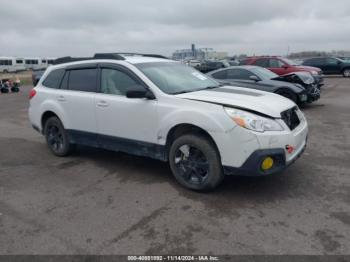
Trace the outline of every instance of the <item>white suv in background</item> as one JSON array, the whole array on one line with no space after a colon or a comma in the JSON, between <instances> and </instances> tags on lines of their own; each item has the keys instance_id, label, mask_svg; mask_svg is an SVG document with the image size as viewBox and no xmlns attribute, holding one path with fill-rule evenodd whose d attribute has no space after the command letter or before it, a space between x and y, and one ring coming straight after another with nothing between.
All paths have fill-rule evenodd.
<instances>
[{"instance_id":1,"label":"white suv in background","mask_svg":"<svg viewBox=\"0 0 350 262\"><path fill-rule=\"evenodd\" d=\"M91 58L65 58L57 59L54 66L48 68L38 84L30 93L29 117L34 128L43 134L52 153L58 156L66 156L76 144L80 144L149 157L168 162L175 177L182 185L193 190L203 191L212 189L219 185L225 175L264 176L280 172L300 156L306 145L308 130L306 119L303 114L293 102L276 94L230 86L222 86L214 80L192 68L177 62L154 55L108 54L97 54Z\"/></svg>"}]
</instances>

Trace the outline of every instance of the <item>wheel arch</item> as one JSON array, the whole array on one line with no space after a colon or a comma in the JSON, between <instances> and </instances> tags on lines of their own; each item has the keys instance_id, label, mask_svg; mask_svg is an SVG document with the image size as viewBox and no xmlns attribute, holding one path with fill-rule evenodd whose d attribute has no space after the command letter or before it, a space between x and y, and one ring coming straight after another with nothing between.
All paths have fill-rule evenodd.
<instances>
[{"instance_id":1,"label":"wheel arch","mask_svg":"<svg viewBox=\"0 0 350 262\"><path fill-rule=\"evenodd\" d=\"M166 151L168 155L170 148L172 144L177 138L186 134L196 134L200 136L202 136L209 140L213 145L215 149L219 155L220 160L221 159L220 152L216 143L213 137L204 129L196 125L187 123L182 123L174 126L170 129L166 137Z\"/></svg>"},{"instance_id":2,"label":"wheel arch","mask_svg":"<svg viewBox=\"0 0 350 262\"><path fill-rule=\"evenodd\" d=\"M56 117L61 120L59 116L54 112L50 110L48 110L44 112L41 117L40 124L41 122L42 132L44 132L44 130L45 124L48 119L52 117Z\"/></svg>"}]
</instances>

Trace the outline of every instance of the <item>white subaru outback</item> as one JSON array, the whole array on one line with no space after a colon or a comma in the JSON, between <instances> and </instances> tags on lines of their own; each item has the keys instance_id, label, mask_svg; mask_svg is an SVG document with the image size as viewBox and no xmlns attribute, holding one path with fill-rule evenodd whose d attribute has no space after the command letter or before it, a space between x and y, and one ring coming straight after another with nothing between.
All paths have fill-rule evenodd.
<instances>
[{"instance_id":1,"label":"white subaru outback","mask_svg":"<svg viewBox=\"0 0 350 262\"><path fill-rule=\"evenodd\" d=\"M67 57L56 60L56 65L49 67L37 85L30 93L29 117L34 128L45 136L49 148L56 156L65 156L70 153L74 146L80 144L149 157L169 162L172 171L178 182L189 189L201 191L214 189L227 175L266 176L283 170L300 156L306 146L308 127L304 115L294 103L287 99L275 94L238 87L222 86L214 80L190 67L157 55L115 54L97 54L91 58L75 58Z\"/></svg>"}]
</instances>

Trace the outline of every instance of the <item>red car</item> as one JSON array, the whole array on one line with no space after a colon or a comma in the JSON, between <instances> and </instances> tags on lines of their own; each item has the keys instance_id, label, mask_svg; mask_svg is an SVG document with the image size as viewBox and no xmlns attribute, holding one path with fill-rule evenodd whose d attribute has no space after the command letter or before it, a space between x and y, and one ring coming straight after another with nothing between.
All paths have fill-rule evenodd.
<instances>
[{"instance_id":1,"label":"red car","mask_svg":"<svg viewBox=\"0 0 350 262\"><path fill-rule=\"evenodd\" d=\"M323 73L321 69L314 67L297 65L296 63L291 60L282 57L272 56L259 56L257 57L249 57L241 61L239 65L253 65L260 66L266 68L275 73L279 75L285 75L289 73L298 72L308 72L312 74L316 81L319 86L323 85Z\"/></svg>"}]
</instances>

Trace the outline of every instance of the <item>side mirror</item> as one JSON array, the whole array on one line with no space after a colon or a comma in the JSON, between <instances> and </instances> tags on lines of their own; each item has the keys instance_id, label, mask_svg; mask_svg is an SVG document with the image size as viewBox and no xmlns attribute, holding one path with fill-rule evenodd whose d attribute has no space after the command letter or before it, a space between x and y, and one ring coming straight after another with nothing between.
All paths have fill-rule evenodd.
<instances>
[{"instance_id":1,"label":"side mirror","mask_svg":"<svg viewBox=\"0 0 350 262\"><path fill-rule=\"evenodd\" d=\"M290 67L287 65L283 65L282 68L287 69Z\"/></svg>"},{"instance_id":2,"label":"side mirror","mask_svg":"<svg viewBox=\"0 0 350 262\"><path fill-rule=\"evenodd\" d=\"M261 81L262 80L258 77L254 75L251 75L249 78L249 79L254 81L257 82Z\"/></svg>"},{"instance_id":3,"label":"side mirror","mask_svg":"<svg viewBox=\"0 0 350 262\"><path fill-rule=\"evenodd\" d=\"M153 93L147 89L146 89L142 86L135 86L126 92L126 97L129 98L133 99L138 98L143 98L151 100L155 99L155 97Z\"/></svg>"}]
</instances>

